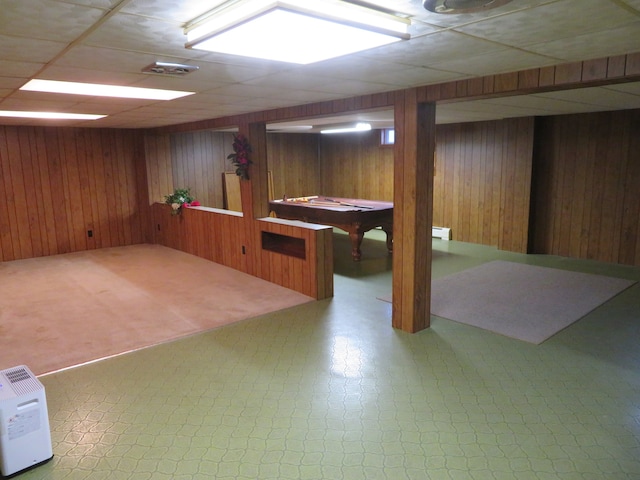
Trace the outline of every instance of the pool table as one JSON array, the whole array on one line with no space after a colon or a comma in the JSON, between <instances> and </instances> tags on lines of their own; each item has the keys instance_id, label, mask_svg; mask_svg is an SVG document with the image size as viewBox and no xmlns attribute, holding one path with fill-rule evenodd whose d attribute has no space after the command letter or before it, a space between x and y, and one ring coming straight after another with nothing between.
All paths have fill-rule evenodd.
<instances>
[{"instance_id":1,"label":"pool table","mask_svg":"<svg viewBox=\"0 0 640 480\"><path fill-rule=\"evenodd\" d=\"M380 226L387 235L386 245L390 254L393 249L393 202L346 198L319 196L310 196L308 197L286 198L270 201L270 209L277 217L327 225L335 227L348 232L352 245L352 259L358 262L361 258L361 245L365 232Z\"/></svg>"}]
</instances>

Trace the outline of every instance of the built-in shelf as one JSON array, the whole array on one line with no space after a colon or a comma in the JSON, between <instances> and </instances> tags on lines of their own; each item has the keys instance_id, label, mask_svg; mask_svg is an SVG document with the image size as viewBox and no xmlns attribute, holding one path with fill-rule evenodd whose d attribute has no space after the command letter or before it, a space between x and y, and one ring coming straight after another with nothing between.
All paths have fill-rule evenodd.
<instances>
[{"instance_id":1,"label":"built-in shelf","mask_svg":"<svg viewBox=\"0 0 640 480\"><path fill-rule=\"evenodd\" d=\"M262 249L305 260L306 258L306 248L305 239L294 237L284 235L270 232L262 231Z\"/></svg>"}]
</instances>

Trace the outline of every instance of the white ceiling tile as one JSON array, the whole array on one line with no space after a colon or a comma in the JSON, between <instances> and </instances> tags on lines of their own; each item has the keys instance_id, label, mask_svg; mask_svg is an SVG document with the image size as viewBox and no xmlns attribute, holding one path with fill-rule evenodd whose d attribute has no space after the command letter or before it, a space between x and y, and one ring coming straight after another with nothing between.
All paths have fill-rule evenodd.
<instances>
[{"instance_id":1,"label":"white ceiling tile","mask_svg":"<svg viewBox=\"0 0 640 480\"><path fill-rule=\"evenodd\" d=\"M621 0L623 3L628 5L633 8L640 14L640 0Z\"/></svg>"},{"instance_id":2,"label":"white ceiling tile","mask_svg":"<svg viewBox=\"0 0 640 480\"><path fill-rule=\"evenodd\" d=\"M413 67L401 65L392 65L384 72L375 75L371 75L370 80L379 83L394 85L398 87L417 86L427 85L452 81L460 80L468 77L468 75L454 72L445 71L423 67Z\"/></svg>"},{"instance_id":3,"label":"white ceiling tile","mask_svg":"<svg viewBox=\"0 0 640 480\"><path fill-rule=\"evenodd\" d=\"M365 58L375 58L383 61L387 60L396 63L417 66L425 66L430 67L441 62L457 59L473 58L480 55L504 50L504 46L488 41L483 40L453 31L441 31L441 32L412 39L405 43L393 44L385 47L384 56L373 55L368 52L364 52L360 55Z\"/></svg>"},{"instance_id":4,"label":"white ceiling tile","mask_svg":"<svg viewBox=\"0 0 640 480\"><path fill-rule=\"evenodd\" d=\"M49 7L44 9L42 0L20 0L18 1L3 1L0 16L0 31L4 35L8 35L60 42L67 44L71 42L102 16L106 12L101 9L58 1L48 0Z\"/></svg>"},{"instance_id":5,"label":"white ceiling tile","mask_svg":"<svg viewBox=\"0 0 640 480\"><path fill-rule=\"evenodd\" d=\"M590 106L605 107L612 110L615 109L640 108L640 96L613 90L611 90L605 93L602 88L587 88L585 89L576 89L559 92L551 92L533 95L536 97L550 99L557 102L568 101Z\"/></svg>"},{"instance_id":6,"label":"white ceiling tile","mask_svg":"<svg viewBox=\"0 0 640 480\"><path fill-rule=\"evenodd\" d=\"M528 46L527 50L552 57L559 58L566 62L570 62L619 55L627 53L640 51L640 19L615 29L568 37L553 41L540 43Z\"/></svg>"},{"instance_id":7,"label":"white ceiling tile","mask_svg":"<svg viewBox=\"0 0 640 480\"><path fill-rule=\"evenodd\" d=\"M143 54L150 54L190 58L192 51L184 48L186 38L179 22L165 21L160 21L141 16L121 14L109 19L96 31L87 36L83 44L94 46L104 46L115 49L126 50Z\"/></svg>"},{"instance_id":8,"label":"white ceiling tile","mask_svg":"<svg viewBox=\"0 0 640 480\"><path fill-rule=\"evenodd\" d=\"M44 67L44 63L40 63L0 60L0 76L28 78L34 75Z\"/></svg>"},{"instance_id":9,"label":"white ceiling tile","mask_svg":"<svg viewBox=\"0 0 640 480\"><path fill-rule=\"evenodd\" d=\"M488 54L484 54L471 58L454 58L448 61L439 62L432 65L433 67L438 69L467 74L473 76L481 76L520 70L536 67L540 67L550 65L557 63L554 59L535 54L513 49L504 49L499 51ZM509 68L504 66L509 64Z\"/></svg>"},{"instance_id":10,"label":"white ceiling tile","mask_svg":"<svg viewBox=\"0 0 640 480\"><path fill-rule=\"evenodd\" d=\"M129 85L139 80L138 76L130 73L122 72L108 72L84 68L78 68L60 66L51 67L45 70L38 78L50 80L79 82L88 83L102 83L114 85Z\"/></svg>"},{"instance_id":11,"label":"white ceiling tile","mask_svg":"<svg viewBox=\"0 0 640 480\"><path fill-rule=\"evenodd\" d=\"M171 19L178 23L186 23L211 10L226 0L210 0L206 1L198 0L136 0L125 5L122 12L153 18L163 19L161 20Z\"/></svg>"},{"instance_id":12,"label":"white ceiling tile","mask_svg":"<svg viewBox=\"0 0 640 480\"><path fill-rule=\"evenodd\" d=\"M64 49L67 46L63 43L46 40L42 40L4 35L0 34L0 60L23 62L47 63Z\"/></svg>"},{"instance_id":13,"label":"white ceiling tile","mask_svg":"<svg viewBox=\"0 0 640 480\"><path fill-rule=\"evenodd\" d=\"M0 109L19 110L31 110L54 111L65 111L73 107L77 102L73 98L51 99L39 97L35 98L31 95L25 94L25 92L21 92L21 94L13 96L4 100L1 105Z\"/></svg>"},{"instance_id":14,"label":"white ceiling tile","mask_svg":"<svg viewBox=\"0 0 640 480\"><path fill-rule=\"evenodd\" d=\"M4 89L9 90L10 94L12 93L26 83L26 79L18 77L0 77L0 89Z\"/></svg>"},{"instance_id":15,"label":"white ceiling tile","mask_svg":"<svg viewBox=\"0 0 640 480\"><path fill-rule=\"evenodd\" d=\"M194 92L201 92L207 89L213 89L227 85L229 84L224 82L219 82L214 79L209 80L197 74L200 72L194 72L184 76L161 75L147 74L130 85L137 87L163 89Z\"/></svg>"},{"instance_id":16,"label":"white ceiling tile","mask_svg":"<svg viewBox=\"0 0 640 480\"><path fill-rule=\"evenodd\" d=\"M259 98L263 96L271 96L279 93L279 89L274 87L269 88L246 84L233 84L209 90L209 93L220 95L228 95L236 97L248 98L252 98L254 97Z\"/></svg>"},{"instance_id":17,"label":"white ceiling tile","mask_svg":"<svg viewBox=\"0 0 640 480\"><path fill-rule=\"evenodd\" d=\"M436 112L436 123L440 125L445 124L461 123L476 122L494 120L501 117L496 117L496 112L491 111L489 112L475 112L462 110L460 111L453 111L444 109Z\"/></svg>"},{"instance_id":18,"label":"white ceiling tile","mask_svg":"<svg viewBox=\"0 0 640 480\"><path fill-rule=\"evenodd\" d=\"M55 0L57 1L79 5L85 6L89 6L99 8L106 10L109 10L117 6L122 0Z\"/></svg>"},{"instance_id":19,"label":"white ceiling tile","mask_svg":"<svg viewBox=\"0 0 640 480\"><path fill-rule=\"evenodd\" d=\"M602 90L606 92L608 91L623 92L633 95L640 96L640 82L635 82L633 83L625 83L609 85L602 87Z\"/></svg>"},{"instance_id":20,"label":"white ceiling tile","mask_svg":"<svg viewBox=\"0 0 640 480\"><path fill-rule=\"evenodd\" d=\"M498 109L502 107L508 107L513 112L515 108L523 112L529 112L530 115L546 115L560 112L562 108L557 106L557 103L546 99L533 96L515 96L508 97L474 101L474 105L479 105L487 108Z\"/></svg>"},{"instance_id":21,"label":"white ceiling tile","mask_svg":"<svg viewBox=\"0 0 640 480\"><path fill-rule=\"evenodd\" d=\"M613 2L598 0L565 0L562 1L508 14L456 28L458 31L506 45L524 47L528 45L540 43L541 38L547 42L574 37L578 34L586 34L619 27L627 23L633 22L638 19L625 9L618 6Z\"/></svg>"},{"instance_id":22,"label":"white ceiling tile","mask_svg":"<svg viewBox=\"0 0 640 480\"><path fill-rule=\"evenodd\" d=\"M138 76L142 68L156 61L165 61L173 63L184 63L182 58L170 57L163 57L159 58L154 54L149 54L109 48L81 45L65 53L56 63L57 67L91 70L103 75L109 72L114 73Z\"/></svg>"}]
</instances>

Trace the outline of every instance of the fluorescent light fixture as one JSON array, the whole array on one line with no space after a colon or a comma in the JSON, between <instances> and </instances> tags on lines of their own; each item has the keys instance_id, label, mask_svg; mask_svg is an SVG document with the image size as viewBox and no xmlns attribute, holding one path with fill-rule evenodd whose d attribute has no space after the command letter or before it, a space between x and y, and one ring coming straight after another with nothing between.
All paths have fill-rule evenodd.
<instances>
[{"instance_id":1,"label":"fluorescent light fixture","mask_svg":"<svg viewBox=\"0 0 640 480\"><path fill-rule=\"evenodd\" d=\"M190 95L196 92L190 92L145 88L86 83L32 79L20 88L20 90L53 93L57 93L81 95L126 98L144 99L151 100L171 100Z\"/></svg>"},{"instance_id":2,"label":"fluorescent light fixture","mask_svg":"<svg viewBox=\"0 0 640 480\"><path fill-rule=\"evenodd\" d=\"M56 112L21 111L0 111L0 117L30 118L43 119L81 120L95 120L106 117L108 115L88 114L62 113Z\"/></svg>"},{"instance_id":3,"label":"fluorescent light fixture","mask_svg":"<svg viewBox=\"0 0 640 480\"><path fill-rule=\"evenodd\" d=\"M184 30L187 37L186 47L228 54L302 64L308 64L388 44L409 38L408 31L409 19L337 0L287 0L283 1L265 0L231 0L194 21Z\"/></svg>"},{"instance_id":4,"label":"fluorescent light fixture","mask_svg":"<svg viewBox=\"0 0 640 480\"><path fill-rule=\"evenodd\" d=\"M319 132L322 134L327 134L344 133L355 132L370 131L372 126L368 123L358 123L350 126L339 127L324 129Z\"/></svg>"}]
</instances>

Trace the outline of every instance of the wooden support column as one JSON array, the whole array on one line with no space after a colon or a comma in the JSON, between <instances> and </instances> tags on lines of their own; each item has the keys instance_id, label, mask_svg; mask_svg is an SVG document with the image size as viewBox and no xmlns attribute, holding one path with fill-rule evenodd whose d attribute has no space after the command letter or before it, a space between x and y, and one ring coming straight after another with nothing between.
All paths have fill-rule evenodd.
<instances>
[{"instance_id":1,"label":"wooden support column","mask_svg":"<svg viewBox=\"0 0 640 480\"><path fill-rule=\"evenodd\" d=\"M251 158L254 164L250 167L250 178L252 194L252 206L253 218L263 218L269 216L268 179L267 148L266 123L250 123L248 129L248 137L252 150Z\"/></svg>"},{"instance_id":2,"label":"wooden support column","mask_svg":"<svg viewBox=\"0 0 640 480\"><path fill-rule=\"evenodd\" d=\"M435 103L418 103L416 88L397 93L395 109L394 190L394 246L393 250L392 323L393 327L413 334L430 326L431 276L432 244L431 232L433 213L433 185L435 138Z\"/></svg>"},{"instance_id":3,"label":"wooden support column","mask_svg":"<svg viewBox=\"0 0 640 480\"><path fill-rule=\"evenodd\" d=\"M247 123L239 126L239 132L245 135L251 147L250 157L252 164L249 168L249 179L240 181L242 209L244 221L245 241L242 265L242 271L260 277L260 271L261 245L258 225L255 219L267 217L269 212L268 199L268 189L266 129L266 123Z\"/></svg>"}]
</instances>

